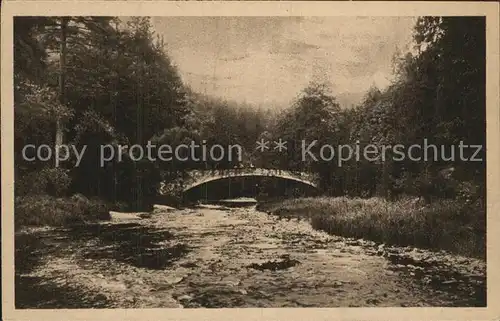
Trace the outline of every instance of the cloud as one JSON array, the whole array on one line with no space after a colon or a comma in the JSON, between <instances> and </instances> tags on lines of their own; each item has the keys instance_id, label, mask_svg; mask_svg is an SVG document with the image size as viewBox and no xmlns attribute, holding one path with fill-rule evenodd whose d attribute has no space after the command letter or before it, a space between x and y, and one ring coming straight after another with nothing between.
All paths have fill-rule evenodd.
<instances>
[{"instance_id":1,"label":"cloud","mask_svg":"<svg viewBox=\"0 0 500 321\"><path fill-rule=\"evenodd\" d=\"M310 44L304 41L293 40L287 39L280 39L277 41L273 41L271 48L269 52L272 54L293 54L291 55L299 54L303 54L310 50L321 48L316 45Z\"/></svg>"},{"instance_id":2,"label":"cloud","mask_svg":"<svg viewBox=\"0 0 500 321\"><path fill-rule=\"evenodd\" d=\"M227 57L224 57L220 58L221 60L226 61L236 61L248 58L250 56L247 54L243 55L239 55Z\"/></svg>"},{"instance_id":3,"label":"cloud","mask_svg":"<svg viewBox=\"0 0 500 321\"><path fill-rule=\"evenodd\" d=\"M155 17L153 21L156 32L164 36L169 55L177 66L183 78L194 90L238 101L244 101L260 105L267 104L286 106L312 80L321 80L330 82L335 93L345 98L346 104L360 96L374 84L382 88L390 84L392 68L392 57L397 48L404 50L411 40L411 34L414 21L413 17L160 17Z\"/></svg>"}]
</instances>

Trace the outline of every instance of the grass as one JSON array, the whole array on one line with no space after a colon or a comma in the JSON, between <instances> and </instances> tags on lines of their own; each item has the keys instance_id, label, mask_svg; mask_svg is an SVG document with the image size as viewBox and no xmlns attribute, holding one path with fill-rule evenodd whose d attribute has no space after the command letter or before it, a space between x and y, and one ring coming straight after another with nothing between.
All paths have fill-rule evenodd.
<instances>
[{"instance_id":1,"label":"grass","mask_svg":"<svg viewBox=\"0 0 500 321\"><path fill-rule=\"evenodd\" d=\"M58 198L46 195L34 195L17 197L15 201L15 213L14 213L16 229L25 226L61 226L73 224L83 223L100 220L107 220L111 219L109 212L110 208L108 204L102 201L94 199L89 199L82 195L78 194L68 198Z\"/></svg>"},{"instance_id":2,"label":"grass","mask_svg":"<svg viewBox=\"0 0 500 321\"><path fill-rule=\"evenodd\" d=\"M417 247L442 250L473 257L485 257L486 213L484 205L478 203L469 205L452 200L440 200L428 205L424 205L412 199L404 199L396 201L389 201L379 198L364 199L341 197L318 197L310 198L291 199L261 205L259 209L277 215L289 217L305 217L309 219L313 228L325 231L330 234L356 238L362 238L386 244Z\"/></svg>"}]
</instances>

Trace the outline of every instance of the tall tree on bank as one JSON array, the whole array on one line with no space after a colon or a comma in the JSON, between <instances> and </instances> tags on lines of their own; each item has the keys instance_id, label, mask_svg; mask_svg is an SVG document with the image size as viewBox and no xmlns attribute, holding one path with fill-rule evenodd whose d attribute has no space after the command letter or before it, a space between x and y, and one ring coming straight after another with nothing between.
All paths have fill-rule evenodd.
<instances>
[{"instance_id":1,"label":"tall tree on bank","mask_svg":"<svg viewBox=\"0 0 500 321\"><path fill-rule=\"evenodd\" d=\"M100 145L138 143L143 144L156 133L184 122L189 112L183 85L175 69L166 55L161 41L154 42L148 19L139 18L124 28L115 17L53 17L46 19L33 19L22 17L16 19L17 40L15 62L20 67L16 73L16 116L24 114L28 117L16 128L17 146L21 146L34 137L31 133L35 130L51 137L47 144L61 143L61 131L67 132L64 142L73 143L80 149L87 145L85 156L77 168L72 169L73 184L72 191L114 200L126 200L135 199L140 203L140 191L134 191L136 177L144 176L144 194L153 193L155 183L147 181L154 173L153 169L143 164L135 168L135 162L123 156L123 161L108 162L104 167L100 166ZM73 116L67 123L54 111L58 105L66 108ZM43 126L41 122L32 122L35 106L42 106L39 113L51 126ZM24 164L32 167L44 164L33 162ZM87 175L90 171L96 175ZM51 134L47 129L54 130Z\"/></svg>"},{"instance_id":2,"label":"tall tree on bank","mask_svg":"<svg viewBox=\"0 0 500 321\"><path fill-rule=\"evenodd\" d=\"M325 145L337 146L342 139L340 132L340 125L342 117L340 110L340 106L331 92L330 92L328 84L322 83L311 82L300 94L291 108L285 112L285 114L279 123L276 136L287 142L287 152L280 157L280 167L301 171L312 171L318 173L323 181L322 186L329 188L333 186L332 181L333 177L332 173L336 171L331 161L332 151L320 148ZM310 152L303 156L302 151L306 149ZM309 148L310 144L314 145Z\"/></svg>"}]
</instances>

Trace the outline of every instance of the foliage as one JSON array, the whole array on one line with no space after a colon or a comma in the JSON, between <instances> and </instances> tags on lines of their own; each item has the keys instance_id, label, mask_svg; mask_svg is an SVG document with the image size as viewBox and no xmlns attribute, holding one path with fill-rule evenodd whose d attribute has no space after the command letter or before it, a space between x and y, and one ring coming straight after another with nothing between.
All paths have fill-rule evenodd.
<instances>
[{"instance_id":1,"label":"foliage","mask_svg":"<svg viewBox=\"0 0 500 321\"><path fill-rule=\"evenodd\" d=\"M124 27L117 18L105 17L53 17L42 19L16 18L15 72L16 158L18 177L25 177L26 173L41 170L45 165L38 162L25 162L21 156L22 146L31 143L53 145L57 129L56 118L64 123L65 143L71 143L81 150L84 146L88 146L81 165L72 171L73 180L72 191L100 197L114 201L136 200L135 207L140 207L143 192L151 193L150 182L144 182L147 186L134 191L132 187L138 183L133 178L143 176L144 166L125 161L100 168L99 155L99 146L109 144L143 144L155 134L167 128L184 125L189 110L186 91L175 68L166 55L161 40L155 41L148 18L132 18ZM75 165L73 159L67 166ZM61 64L64 57L64 68ZM36 73L32 72L36 65Z\"/></svg>"},{"instance_id":2,"label":"foliage","mask_svg":"<svg viewBox=\"0 0 500 321\"><path fill-rule=\"evenodd\" d=\"M325 192L336 195L371 196L377 195L392 199L404 194L422 196L429 202L442 198L453 198L459 195L458 183L465 180L476 186L485 186L485 87L485 18L459 17L423 17L418 19L414 31L416 53L401 54L394 59L396 79L389 87L383 90L373 87L367 92L363 101L354 109L341 110L335 102L335 98L326 84L310 84L292 107L280 118L279 123L272 136L286 138L290 143L289 154L281 157L279 163L281 167L315 171L323 177L322 186ZM423 145L424 138L436 146L458 146L461 141L468 145L482 145L483 149L477 157L482 158L482 162L463 161L457 156L451 161L440 160L415 162L407 157L402 160L392 160L390 152L384 160L371 161L363 158L346 162L339 169L335 161L324 162L318 161L300 162L297 141L318 139L317 147L325 143L334 146L341 144L357 145L361 150L369 144L377 146L380 150L382 146L400 144L408 147L414 144ZM443 179L439 172L454 167L454 179ZM474 150L469 148L463 156L470 157ZM431 149L427 158L434 159L435 155ZM419 151L414 157L424 156L424 151ZM318 154L318 148L312 148L313 153Z\"/></svg>"},{"instance_id":3,"label":"foliage","mask_svg":"<svg viewBox=\"0 0 500 321\"><path fill-rule=\"evenodd\" d=\"M51 196L60 197L65 196L71 184L71 178L67 170L59 168L45 168L40 171L31 172L22 177L19 178L19 183L16 184L16 195L41 195L46 194Z\"/></svg>"}]
</instances>

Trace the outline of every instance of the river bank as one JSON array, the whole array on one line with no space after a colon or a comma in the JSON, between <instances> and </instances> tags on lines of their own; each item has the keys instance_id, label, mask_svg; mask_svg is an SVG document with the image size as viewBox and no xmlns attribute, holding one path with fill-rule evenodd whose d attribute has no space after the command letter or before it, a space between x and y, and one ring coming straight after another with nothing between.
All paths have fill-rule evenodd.
<instances>
[{"instance_id":1,"label":"river bank","mask_svg":"<svg viewBox=\"0 0 500 321\"><path fill-rule=\"evenodd\" d=\"M234 208L211 206L179 210L156 210L148 215L125 214L114 216L110 222L67 228L41 228L19 231L16 235L16 308L114 308L275 307L424 306L484 306L486 302L485 265L481 260L408 247L381 247L373 242L331 235L314 229L306 222L293 219L287 220L258 211L254 207Z\"/></svg>"},{"instance_id":2,"label":"river bank","mask_svg":"<svg viewBox=\"0 0 500 321\"><path fill-rule=\"evenodd\" d=\"M476 203L466 204L453 200L440 200L430 204L426 204L416 199L411 198L394 201L389 201L379 198L362 199L358 198L336 197L310 197L262 202L256 207L260 210L282 218L304 219L310 222L313 228L324 231L330 234L356 238L361 238L385 244L400 246L410 246L435 250L445 250L456 254L484 259L486 254L486 210L484 204Z\"/></svg>"}]
</instances>

